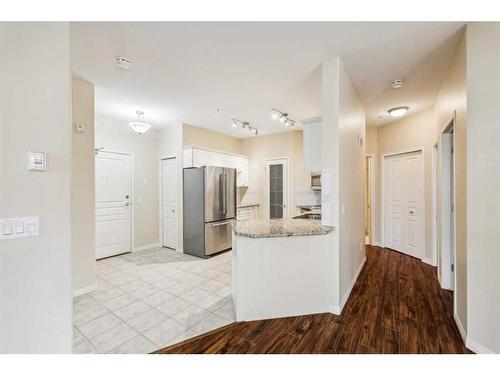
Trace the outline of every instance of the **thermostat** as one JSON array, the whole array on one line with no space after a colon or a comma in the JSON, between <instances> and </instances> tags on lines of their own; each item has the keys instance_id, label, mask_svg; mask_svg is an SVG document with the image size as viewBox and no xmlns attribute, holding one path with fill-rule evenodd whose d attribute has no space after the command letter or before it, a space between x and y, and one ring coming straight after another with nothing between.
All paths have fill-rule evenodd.
<instances>
[{"instance_id":1,"label":"thermostat","mask_svg":"<svg viewBox=\"0 0 500 375\"><path fill-rule=\"evenodd\" d=\"M46 171L46 152L38 151L30 151L29 168L30 171Z\"/></svg>"}]
</instances>

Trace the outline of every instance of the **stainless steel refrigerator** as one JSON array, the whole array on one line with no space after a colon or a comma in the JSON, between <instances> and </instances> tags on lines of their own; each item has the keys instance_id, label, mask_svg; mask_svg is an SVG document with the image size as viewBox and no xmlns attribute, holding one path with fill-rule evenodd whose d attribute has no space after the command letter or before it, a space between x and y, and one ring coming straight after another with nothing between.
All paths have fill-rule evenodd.
<instances>
[{"instance_id":1,"label":"stainless steel refrigerator","mask_svg":"<svg viewBox=\"0 0 500 375\"><path fill-rule=\"evenodd\" d=\"M232 247L232 232L231 223L236 217L236 169L211 166L206 166L198 168L184 168L183 174L183 251L188 254L204 258Z\"/></svg>"}]
</instances>

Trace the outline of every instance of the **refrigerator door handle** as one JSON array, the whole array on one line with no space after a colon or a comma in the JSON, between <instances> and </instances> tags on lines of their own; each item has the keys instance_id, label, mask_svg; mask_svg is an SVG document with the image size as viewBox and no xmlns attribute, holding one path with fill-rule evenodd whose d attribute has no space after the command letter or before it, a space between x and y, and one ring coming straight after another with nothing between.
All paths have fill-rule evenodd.
<instances>
[{"instance_id":1,"label":"refrigerator door handle","mask_svg":"<svg viewBox=\"0 0 500 375\"><path fill-rule=\"evenodd\" d=\"M222 174L219 174L219 214L223 214L224 212L224 194L225 196L224 187L224 173L220 173Z\"/></svg>"},{"instance_id":2,"label":"refrigerator door handle","mask_svg":"<svg viewBox=\"0 0 500 375\"><path fill-rule=\"evenodd\" d=\"M223 173L224 177L224 188L223 186L224 192L223 205L224 209L223 213L226 214L227 214L227 190L228 186L227 181L227 176L228 176L227 172L225 172Z\"/></svg>"}]
</instances>

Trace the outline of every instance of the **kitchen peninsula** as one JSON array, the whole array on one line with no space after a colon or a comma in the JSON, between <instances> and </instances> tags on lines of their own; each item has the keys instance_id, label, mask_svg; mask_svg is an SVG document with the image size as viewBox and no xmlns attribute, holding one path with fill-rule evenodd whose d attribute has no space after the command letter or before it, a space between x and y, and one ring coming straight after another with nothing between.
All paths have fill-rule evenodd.
<instances>
[{"instance_id":1,"label":"kitchen peninsula","mask_svg":"<svg viewBox=\"0 0 500 375\"><path fill-rule=\"evenodd\" d=\"M273 219L269 220L258 220L238 221L233 224L233 299L237 321L245 321L335 311L333 304L335 296L335 284L334 275L338 275L338 258L333 241L335 233L333 227L321 225L320 220L294 219Z\"/></svg>"}]
</instances>

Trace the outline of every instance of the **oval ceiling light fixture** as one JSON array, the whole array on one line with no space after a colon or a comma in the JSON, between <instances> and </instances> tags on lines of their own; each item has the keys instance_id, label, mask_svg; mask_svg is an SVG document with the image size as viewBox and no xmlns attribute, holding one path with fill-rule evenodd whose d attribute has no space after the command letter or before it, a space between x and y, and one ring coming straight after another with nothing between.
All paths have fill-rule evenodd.
<instances>
[{"instance_id":1,"label":"oval ceiling light fixture","mask_svg":"<svg viewBox=\"0 0 500 375\"><path fill-rule=\"evenodd\" d=\"M391 83L392 88L396 89L401 87L406 83L405 79L395 79L397 80L393 80Z\"/></svg>"},{"instance_id":2,"label":"oval ceiling light fixture","mask_svg":"<svg viewBox=\"0 0 500 375\"><path fill-rule=\"evenodd\" d=\"M406 113L409 109L409 107L407 106L401 106L399 107L395 107L388 110L388 113L393 117L400 117L406 114Z\"/></svg>"},{"instance_id":3,"label":"oval ceiling light fixture","mask_svg":"<svg viewBox=\"0 0 500 375\"><path fill-rule=\"evenodd\" d=\"M139 134L143 134L148 131L151 127L152 126L148 124L143 121L144 117L144 112L138 110L136 113L138 118L137 121L130 122L129 125L135 132Z\"/></svg>"},{"instance_id":4,"label":"oval ceiling light fixture","mask_svg":"<svg viewBox=\"0 0 500 375\"><path fill-rule=\"evenodd\" d=\"M120 56L116 58L116 64L123 69L128 70L129 70L133 67L132 66L131 60L125 57Z\"/></svg>"}]
</instances>

